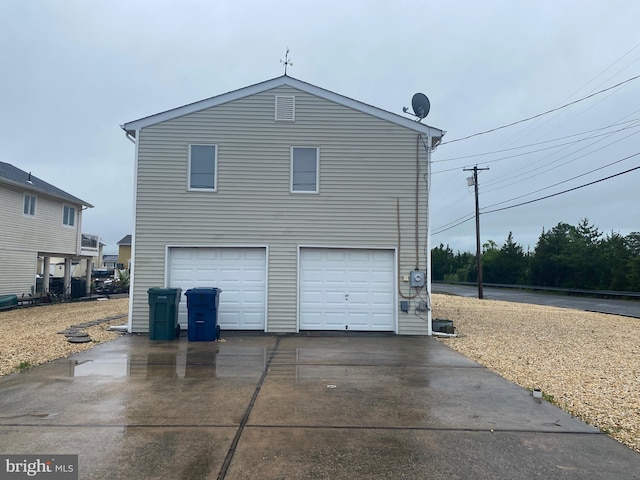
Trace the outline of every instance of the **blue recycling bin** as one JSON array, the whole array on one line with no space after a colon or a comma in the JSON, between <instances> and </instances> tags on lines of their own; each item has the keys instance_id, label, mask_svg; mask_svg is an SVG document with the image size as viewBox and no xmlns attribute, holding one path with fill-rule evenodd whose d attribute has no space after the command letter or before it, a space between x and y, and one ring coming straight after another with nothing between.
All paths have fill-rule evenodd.
<instances>
[{"instance_id":1,"label":"blue recycling bin","mask_svg":"<svg viewBox=\"0 0 640 480\"><path fill-rule=\"evenodd\" d=\"M217 288L194 288L186 291L185 295L187 299L188 321L188 341L212 341L217 340L220 336L220 329L217 320L217 314L221 289Z\"/></svg>"}]
</instances>

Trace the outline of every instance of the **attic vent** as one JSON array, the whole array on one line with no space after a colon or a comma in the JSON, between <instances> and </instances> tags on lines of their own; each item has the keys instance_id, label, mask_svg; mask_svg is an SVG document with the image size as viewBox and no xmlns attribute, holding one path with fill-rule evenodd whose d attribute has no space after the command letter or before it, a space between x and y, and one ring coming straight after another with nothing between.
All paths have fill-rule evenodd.
<instances>
[{"instance_id":1,"label":"attic vent","mask_svg":"<svg viewBox=\"0 0 640 480\"><path fill-rule=\"evenodd\" d=\"M275 121L295 121L295 96L275 96Z\"/></svg>"}]
</instances>

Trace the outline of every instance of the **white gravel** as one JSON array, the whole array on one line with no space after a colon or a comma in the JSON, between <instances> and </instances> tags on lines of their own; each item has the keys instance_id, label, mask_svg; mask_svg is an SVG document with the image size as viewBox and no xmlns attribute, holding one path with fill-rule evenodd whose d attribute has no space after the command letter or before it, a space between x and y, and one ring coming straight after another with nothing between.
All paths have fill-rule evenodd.
<instances>
[{"instance_id":1,"label":"white gravel","mask_svg":"<svg viewBox=\"0 0 640 480\"><path fill-rule=\"evenodd\" d=\"M458 338L440 339L448 346L526 389L540 388L545 398L564 410L599 429L640 453L640 319L560 308L433 294L433 317L454 321Z\"/></svg>"},{"instance_id":2,"label":"white gravel","mask_svg":"<svg viewBox=\"0 0 640 480\"><path fill-rule=\"evenodd\" d=\"M120 337L119 333L106 331L110 324L120 325L127 322L126 317L82 330L91 336L91 342L72 344L68 342L65 336L57 333L73 325L128 313L128 298L110 300L46 305L24 308L0 312L0 377L21 369L40 364L86 350L99 343Z\"/></svg>"}]
</instances>

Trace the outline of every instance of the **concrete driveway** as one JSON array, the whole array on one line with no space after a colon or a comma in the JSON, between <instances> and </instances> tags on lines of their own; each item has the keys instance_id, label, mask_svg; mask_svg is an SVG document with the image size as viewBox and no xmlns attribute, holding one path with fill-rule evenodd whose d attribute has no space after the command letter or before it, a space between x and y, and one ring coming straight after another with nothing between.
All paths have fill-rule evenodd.
<instances>
[{"instance_id":1,"label":"concrete driveway","mask_svg":"<svg viewBox=\"0 0 640 480\"><path fill-rule=\"evenodd\" d=\"M640 478L640 455L526 391L496 375L431 338L351 334L347 336L229 336L222 342L188 342L185 337L173 342L152 342L143 336L128 335L75 356L0 379L0 451L4 454L78 454L80 479L497 479L563 478L572 479L617 479Z\"/></svg>"}]
</instances>

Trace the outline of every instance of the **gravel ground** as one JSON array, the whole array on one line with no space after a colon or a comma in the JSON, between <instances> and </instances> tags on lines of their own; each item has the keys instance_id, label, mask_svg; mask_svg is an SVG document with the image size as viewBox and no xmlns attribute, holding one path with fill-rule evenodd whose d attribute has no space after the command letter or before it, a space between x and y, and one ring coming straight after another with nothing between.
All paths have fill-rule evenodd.
<instances>
[{"instance_id":1,"label":"gravel ground","mask_svg":"<svg viewBox=\"0 0 640 480\"><path fill-rule=\"evenodd\" d=\"M640 319L551 307L433 294L433 317L454 321L458 337L439 340L448 346L490 369L505 378L527 389L540 388L545 398L564 410L592 425L640 453Z\"/></svg>"},{"instance_id":2,"label":"gravel ground","mask_svg":"<svg viewBox=\"0 0 640 480\"><path fill-rule=\"evenodd\" d=\"M37 365L86 350L99 343L117 338L122 334L106 331L109 325L121 325L126 323L126 318L121 318L82 330L89 334L92 341L87 343L69 343L64 335L56 333L73 325L128 313L128 298L120 299L47 305L27 308L22 308L0 312L0 377L27 367Z\"/></svg>"},{"instance_id":3,"label":"gravel ground","mask_svg":"<svg viewBox=\"0 0 640 480\"><path fill-rule=\"evenodd\" d=\"M545 398L580 419L595 426L640 453L640 319L593 313L567 309L433 294L433 317L453 320L459 337L439 340L447 345L526 389L540 388ZM128 298L111 300L50 305L0 312L0 377L16 371L22 366L33 366L86 350L98 343L118 338L121 334L105 330L111 324L123 324L127 320L121 319L85 329L93 341L82 344L67 343L65 336L57 333L72 325L124 314L128 312Z\"/></svg>"}]
</instances>

